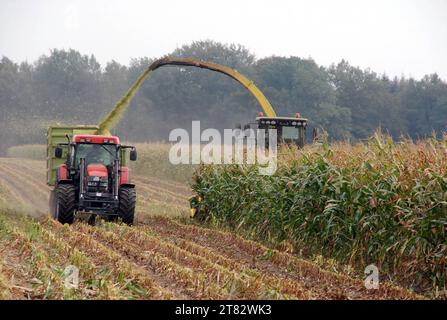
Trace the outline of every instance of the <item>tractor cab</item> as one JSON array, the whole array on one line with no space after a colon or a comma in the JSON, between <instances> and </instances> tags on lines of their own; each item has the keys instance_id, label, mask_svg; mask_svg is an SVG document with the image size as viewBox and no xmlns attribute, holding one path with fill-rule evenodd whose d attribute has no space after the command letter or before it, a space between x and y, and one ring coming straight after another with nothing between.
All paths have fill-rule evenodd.
<instances>
[{"instance_id":1,"label":"tractor cab","mask_svg":"<svg viewBox=\"0 0 447 320\"><path fill-rule=\"evenodd\" d=\"M65 168L71 168L72 173L76 173L78 179L83 170L89 181L91 178L110 181L114 173L114 169L118 168L118 170L123 171L127 170L125 155L124 151L128 148L132 149L130 153L130 160L136 160L136 151L134 147L120 145L120 141L118 137L114 136L84 135L74 135L70 143L64 144L59 144L55 151L56 158L62 158L63 149L63 145L68 146L68 151L65 163ZM110 191L111 184L103 184L108 186L105 191Z\"/></svg>"},{"instance_id":2,"label":"tractor cab","mask_svg":"<svg viewBox=\"0 0 447 320\"><path fill-rule=\"evenodd\" d=\"M86 167L92 164L101 165L109 168L113 166L115 160L119 159L120 142L118 137L108 136L75 135L72 140L71 151L72 158L70 159L75 167L79 167L80 160L85 159Z\"/></svg>"}]
</instances>

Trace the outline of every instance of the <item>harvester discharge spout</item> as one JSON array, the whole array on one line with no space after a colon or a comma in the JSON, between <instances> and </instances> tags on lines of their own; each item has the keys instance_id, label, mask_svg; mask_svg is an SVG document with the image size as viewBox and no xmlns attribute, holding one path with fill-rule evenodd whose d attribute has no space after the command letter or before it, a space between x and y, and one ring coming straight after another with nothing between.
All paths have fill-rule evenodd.
<instances>
[{"instance_id":1,"label":"harvester discharge spout","mask_svg":"<svg viewBox=\"0 0 447 320\"><path fill-rule=\"evenodd\" d=\"M153 62L139 77L133 84L127 92L114 107L109 114L105 116L98 126L99 128L97 134L104 135L110 134L110 130L113 129L122 117L129 106L133 98L144 81L150 74L153 71L163 66L169 65L180 66L191 66L206 69L224 74L232 78L241 84L253 95L260 105L267 117L276 117L276 114L270 103L264 95L251 80L246 77L235 70L228 67L213 63L194 59L184 58L180 58L164 57Z\"/></svg>"}]
</instances>

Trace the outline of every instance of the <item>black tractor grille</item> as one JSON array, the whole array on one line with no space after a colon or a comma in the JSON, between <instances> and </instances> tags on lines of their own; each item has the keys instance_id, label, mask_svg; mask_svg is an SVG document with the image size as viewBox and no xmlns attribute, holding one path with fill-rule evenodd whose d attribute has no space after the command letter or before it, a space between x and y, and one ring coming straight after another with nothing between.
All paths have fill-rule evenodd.
<instances>
[{"instance_id":1,"label":"black tractor grille","mask_svg":"<svg viewBox=\"0 0 447 320\"><path fill-rule=\"evenodd\" d=\"M108 179L107 177L88 177L87 180L87 192L99 192L103 193L108 192L109 188Z\"/></svg>"}]
</instances>

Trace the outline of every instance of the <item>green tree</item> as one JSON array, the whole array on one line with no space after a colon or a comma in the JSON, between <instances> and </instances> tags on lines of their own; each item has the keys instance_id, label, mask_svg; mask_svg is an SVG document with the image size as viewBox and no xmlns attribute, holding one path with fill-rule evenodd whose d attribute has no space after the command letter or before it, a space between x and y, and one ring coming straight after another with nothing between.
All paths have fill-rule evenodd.
<instances>
[{"instance_id":1,"label":"green tree","mask_svg":"<svg viewBox=\"0 0 447 320\"><path fill-rule=\"evenodd\" d=\"M326 130L332 138L337 139L347 138L350 136L351 118L350 110L346 108L342 108L337 105L335 93L329 82L329 76L325 69L320 67L312 60L307 60L294 57L287 58L283 57L270 57L258 61L256 67L261 87L273 105L278 115L293 116L296 112L300 112L302 116L309 118L311 126L316 127L320 127Z\"/></svg>"},{"instance_id":2,"label":"green tree","mask_svg":"<svg viewBox=\"0 0 447 320\"><path fill-rule=\"evenodd\" d=\"M396 86L385 76L379 78L377 74L369 70L362 70L358 68L350 66L347 61L341 61L340 63L329 68L331 83L335 89L336 95L336 104L340 106L351 110L352 126L352 135L356 138L365 138L371 135L376 128L380 127L385 130L389 131L392 135L397 136L405 131L405 125L399 115L399 108L398 99L392 94L393 86Z\"/></svg>"},{"instance_id":3,"label":"green tree","mask_svg":"<svg viewBox=\"0 0 447 320\"><path fill-rule=\"evenodd\" d=\"M69 118L75 121L83 121L96 119L101 112L98 107L101 101L101 89L100 85L101 75L101 68L94 56L81 55L79 52L71 49L67 51L54 49L49 56L43 56L36 62L34 78L34 93L38 101L38 107L44 116L65 119Z\"/></svg>"}]
</instances>

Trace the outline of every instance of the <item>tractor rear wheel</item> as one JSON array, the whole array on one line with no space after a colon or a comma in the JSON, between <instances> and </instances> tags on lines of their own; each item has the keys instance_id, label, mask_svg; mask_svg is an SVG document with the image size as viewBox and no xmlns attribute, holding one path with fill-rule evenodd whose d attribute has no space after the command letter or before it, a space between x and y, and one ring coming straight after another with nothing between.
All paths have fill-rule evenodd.
<instances>
[{"instance_id":1,"label":"tractor rear wheel","mask_svg":"<svg viewBox=\"0 0 447 320\"><path fill-rule=\"evenodd\" d=\"M121 187L119 191L119 205L118 212L119 216L122 220L122 222L129 225L133 225L134 219L135 210L136 202L136 192L134 188L126 187Z\"/></svg>"},{"instance_id":2,"label":"tractor rear wheel","mask_svg":"<svg viewBox=\"0 0 447 320\"><path fill-rule=\"evenodd\" d=\"M55 190L55 218L62 224L72 224L74 220L74 216L76 203L76 191L74 186L69 184L63 184L57 186Z\"/></svg>"}]
</instances>

